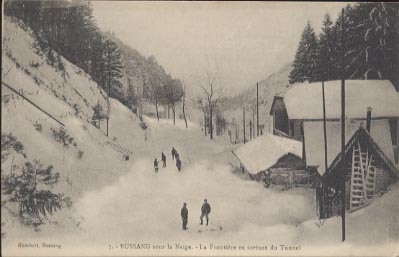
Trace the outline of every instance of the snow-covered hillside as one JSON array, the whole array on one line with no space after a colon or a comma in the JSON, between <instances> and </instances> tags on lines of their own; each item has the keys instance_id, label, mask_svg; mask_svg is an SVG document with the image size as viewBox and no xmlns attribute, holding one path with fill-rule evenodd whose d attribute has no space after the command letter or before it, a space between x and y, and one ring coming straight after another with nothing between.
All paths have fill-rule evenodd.
<instances>
[{"instance_id":1,"label":"snow-covered hillside","mask_svg":"<svg viewBox=\"0 0 399 257\"><path fill-rule=\"evenodd\" d=\"M49 102L43 101L40 106L47 110L51 109L52 113L59 118L76 113L78 117L88 119L93 112L92 108L98 102L105 107L107 104L105 92L99 88L95 82L79 68L60 57L64 69L50 65L50 62L43 52L40 50L34 37L30 31L26 31L6 17L4 26L2 70L3 72L3 81L17 90L21 90L30 99L34 102L49 98ZM55 104L55 102L63 102L63 105ZM58 55L55 51L54 56Z\"/></svg>"},{"instance_id":2,"label":"snow-covered hillside","mask_svg":"<svg viewBox=\"0 0 399 257\"><path fill-rule=\"evenodd\" d=\"M144 132L139 125L139 119L116 100L110 99L110 136L106 138L104 121L100 130L90 123L94 105L100 103L106 111L108 104L105 92L80 69L61 57L64 68L64 72L50 65L46 57L35 48L36 41L32 34L7 18L4 20L2 63L2 80L6 85L2 85L2 134L12 133L23 145L27 158L15 154L2 163L2 172L9 171L12 165L16 165L13 172L18 173L23 163L27 161L39 160L44 166L53 165L55 171L60 173L60 181L56 186L54 190L72 198L73 202L80 197L83 192L99 188L113 181L127 170L129 162L125 161L122 149L133 151L132 146L139 147L144 143ZM54 132L64 131L73 139L69 146L55 140ZM17 231L13 226L19 225L15 222L5 222L4 231ZM130 161L134 160L135 156L130 154Z\"/></svg>"}]
</instances>

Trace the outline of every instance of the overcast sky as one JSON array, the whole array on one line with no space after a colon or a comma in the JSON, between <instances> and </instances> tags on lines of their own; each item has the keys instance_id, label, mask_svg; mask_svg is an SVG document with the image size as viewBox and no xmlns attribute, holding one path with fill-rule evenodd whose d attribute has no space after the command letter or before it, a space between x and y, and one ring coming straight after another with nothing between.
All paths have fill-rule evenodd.
<instances>
[{"instance_id":1,"label":"overcast sky","mask_svg":"<svg viewBox=\"0 0 399 257\"><path fill-rule=\"evenodd\" d=\"M146 56L154 55L158 61L172 76L183 79L192 86L208 72L212 73L217 71L219 78L219 82L224 88L224 94L233 94L256 83L279 69L285 64L293 60L302 30L309 19L314 28L319 33L323 16L328 12L334 20L340 11L346 4L337 2L331 3L322 2L304 3L298 2L292 3L280 2L276 3L266 2L165 2L93 1L94 14L98 24L101 29L114 32L122 41L136 49Z\"/></svg>"}]
</instances>

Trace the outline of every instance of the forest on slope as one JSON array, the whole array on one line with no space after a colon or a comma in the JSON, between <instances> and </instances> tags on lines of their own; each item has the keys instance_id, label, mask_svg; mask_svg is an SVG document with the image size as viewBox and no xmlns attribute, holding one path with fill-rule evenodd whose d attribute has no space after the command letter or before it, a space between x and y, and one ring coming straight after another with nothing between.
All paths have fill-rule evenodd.
<instances>
[{"instance_id":1,"label":"forest on slope","mask_svg":"<svg viewBox=\"0 0 399 257\"><path fill-rule=\"evenodd\" d=\"M46 53L52 64L62 70L65 69L60 60L61 56L77 66L90 75L93 80L106 91L109 96L118 100L133 110L137 109L143 100L156 104L172 105L181 99L182 87L180 80L171 77L157 61L154 56L146 57L131 47L123 43L112 33L101 31L96 24L91 2L87 0L79 0L69 1L65 0L55 1L27 1L18 0L14 1L6 1L4 7L5 15L12 17L23 22L24 26L31 28L37 40L37 47Z\"/></svg>"}]
</instances>

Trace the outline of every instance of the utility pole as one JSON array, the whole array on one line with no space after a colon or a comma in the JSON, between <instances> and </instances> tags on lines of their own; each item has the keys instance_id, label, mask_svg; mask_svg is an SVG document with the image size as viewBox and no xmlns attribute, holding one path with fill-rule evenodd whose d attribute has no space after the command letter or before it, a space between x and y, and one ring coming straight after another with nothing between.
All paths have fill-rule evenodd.
<instances>
[{"instance_id":1,"label":"utility pole","mask_svg":"<svg viewBox=\"0 0 399 257\"><path fill-rule=\"evenodd\" d=\"M243 135L244 145L246 142L245 127L245 107L243 107Z\"/></svg>"},{"instance_id":2,"label":"utility pole","mask_svg":"<svg viewBox=\"0 0 399 257\"><path fill-rule=\"evenodd\" d=\"M326 123L326 115L325 98L325 92L324 79L322 82L322 88L323 112L323 123L324 139L325 161L325 171L327 171L328 166L328 162L327 141Z\"/></svg>"},{"instance_id":3,"label":"utility pole","mask_svg":"<svg viewBox=\"0 0 399 257\"><path fill-rule=\"evenodd\" d=\"M325 167L325 173L327 172L328 166L328 152L327 141L326 122L326 116L325 99L325 95L324 78L322 81L322 93L323 113L323 121L324 141L324 147ZM323 208L322 211L324 218L325 216L325 194L324 177L322 177L321 191L322 199L322 204Z\"/></svg>"},{"instance_id":4,"label":"utility pole","mask_svg":"<svg viewBox=\"0 0 399 257\"><path fill-rule=\"evenodd\" d=\"M253 107L252 111L253 109L252 122L252 126L253 124L252 131L252 138L255 138L255 110Z\"/></svg>"},{"instance_id":5,"label":"utility pole","mask_svg":"<svg viewBox=\"0 0 399 257\"><path fill-rule=\"evenodd\" d=\"M252 131L253 125L252 127L253 124L251 119L249 123L250 129L250 142L252 139L253 135Z\"/></svg>"},{"instance_id":6,"label":"utility pole","mask_svg":"<svg viewBox=\"0 0 399 257\"><path fill-rule=\"evenodd\" d=\"M257 118L257 135L259 138L259 94L258 81L257 83L257 98L256 102Z\"/></svg>"},{"instance_id":7,"label":"utility pole","mask_svg":"<svg viewBox=\"0 0 399 257\"><path fill-rule=\"evenodd\" d=\"M345 70L344 63L345 65L344 58L345 53L344 36L344 8L342 8L342 12L341 35L341 47L342 51L341 56L341 157L343 161L345 152ZM342 186L341 193L341 207L342 229L342 242L344 242L346 233L345 222L346 203L345 172L345 168L342 164L341 170L342 182L341 188Z\"/></svg>"},{"instance_id":8,"label":"utility pole","mask_svg":"<svg viewBox=\"0 0 399 257\"><path fill-rule=\"evenodd\" d=\"M238 124L237 125L237 139L239 142L239 133L240 131L239 124ZM237 120L237 124L238 122Z\"/></svg>"}]
</instances>

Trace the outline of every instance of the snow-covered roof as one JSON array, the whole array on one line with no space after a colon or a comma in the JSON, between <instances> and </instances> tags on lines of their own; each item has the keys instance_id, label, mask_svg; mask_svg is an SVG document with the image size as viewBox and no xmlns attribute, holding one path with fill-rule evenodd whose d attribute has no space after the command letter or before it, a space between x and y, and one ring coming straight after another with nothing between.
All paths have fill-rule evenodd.
<instances>
[{"instance_id":1,"label":"snow-covered roof","mask_svg":"<svg viewBox=\"0 0 399 257\"><path fill-rule=\"evenodd\" d=\"M304 121L305 144L306 162L308 166L318 166L318 171L322 176L325 172L324 155L324 146L323 121ZM394 154L392 145L390 129L388 120L372 120L371 125L371 135L374 140L387 157L389 159L394 163ZM341 131L340 122L329 122L326 124L327 138L328 168L341 151ZM346 123L346 127L345 138L347 143L358 129L362 122L360 121L348 120ZM364 123L363 127L365 127Z\"/></svg>"},{"instance_id":2,"label":"snow-covered roof","mask_svg":"<svg viewBox=\"0 0 399 257\"><path fill-rule=\"evenodd\" d=\"M233 151L233 152L241 162L248 171L252 174L256 174L262 171L266 170L276 164L279 159L285 155L290 153L299 157L302 158L302 142L297 141L292 139L282 137L274 135L268 133L255 139Z\"/></svg>"},{"instance_id":3,"label":"snow-covered roof","mask_svg":"<svg viewBox=\"0 0 399 257\"><path fill-rule=\"evenodd\" d=\"M346 116L350 118L365 118L368 106L372 108L372 118L383 117L399 117L399 94L395 89L391 82L387 80L345 80L345 92ZM310 120L323 118L322 99L322 89L321 82L303 83L294 85L285 95L284 100L289 119L308 119ZM325 82L326 116L327 119L339 119L341 114L341 80Z\"/></svg>"}]
</instances>

